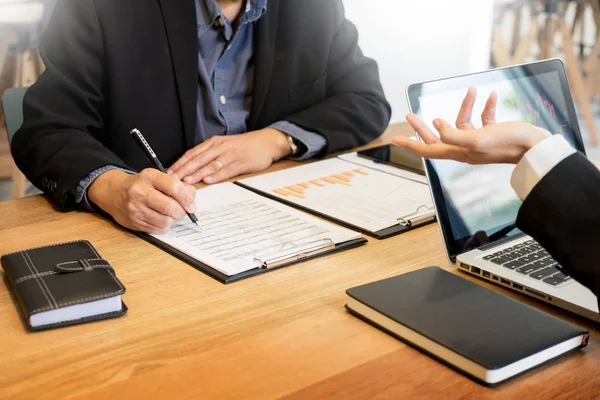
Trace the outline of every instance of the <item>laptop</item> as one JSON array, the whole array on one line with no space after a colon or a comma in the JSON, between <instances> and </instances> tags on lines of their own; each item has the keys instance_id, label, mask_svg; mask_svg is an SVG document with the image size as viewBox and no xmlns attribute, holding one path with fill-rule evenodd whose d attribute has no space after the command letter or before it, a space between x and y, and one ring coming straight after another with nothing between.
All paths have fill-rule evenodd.
<instances>
[{"instance_id":1,"label":"laptop","mask_svg":"<svg viewBox=\"0 0 600 400\"><path fill-rule=\"evenodd\" d=\"M517 291L596 321L600 321L597 297L591 291L567 275L559 264L534 240L516 228L515 223L521 202L510 185L511 176L515 166L506 164L474 166L449 160L425 160L426 171L443 238L449 258L461 271ZM575 110L563 64L560 60L555 59L411 85L406 89L410 110L421 118L434 131L431 120L440 117L449 122L455 121L462 101L469 87L477 87L478 95L473 114L473 122L477 128L481 126L481 114L487 99L493 90L498 93L497 121L525 121L543 127L554 134L560 134L580 152L585 153Z\"/></svg>"}]
</instances>

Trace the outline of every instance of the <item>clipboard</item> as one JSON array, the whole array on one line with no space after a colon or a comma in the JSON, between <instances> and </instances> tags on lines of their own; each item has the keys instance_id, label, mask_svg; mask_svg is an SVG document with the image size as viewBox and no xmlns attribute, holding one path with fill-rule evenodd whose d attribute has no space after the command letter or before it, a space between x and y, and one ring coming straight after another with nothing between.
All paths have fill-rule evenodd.
<instances>
[{"instance_id":1,"label":"clipboard","mask_svg":"<svg viewBox=\"0 0 600 400\"><path fill-rule=\"evenodd\" d=\"M400 217L397 219L400 225L404 226L409 228L418 226L430 222L435 219L435 212L434 207L426 205L421 205L414 211L416 212Z\"/></svg>"},{"instance_id":2,"label":"clipboard","mask_svg":"<svg viewBox=\"0 0 600 400\"><path fill-rule=\"evenodd\" d=\"M432 207L425 205L418 207L415 212L408 215L404 215L397 218L399 224L377 231L371 231L357 225L352 224L342 220L287 200L264 191L254 188L237 180L234 184L265 197L316 216L334 223L359 232L379 240L386 239L409 231L418 227L430 224L436 221L436 217ZM428 208L425 212L423 207Z\"/></svg>"},{"instance_id":3,"label":"clipboard","mask_svg":"<svg viewBox=\"0 0 600 400\"><path fill-rule=\"evenodd\" d=\"M288 254L287 257L277 257L275 255L262 255L256 260L261 262L262 267L256 268L233 275L227 275L198 260L148 234L140 232L133 232L133 233L162 250L170 254L209 276L224 284L228 284L270 272L282 268L332 254L359 247L367 243L369 241L363 237L337 244L335 244L329 239L322 239L323 243L303 248L299 253L293 254Z\"/></svg>"}]
</instances>

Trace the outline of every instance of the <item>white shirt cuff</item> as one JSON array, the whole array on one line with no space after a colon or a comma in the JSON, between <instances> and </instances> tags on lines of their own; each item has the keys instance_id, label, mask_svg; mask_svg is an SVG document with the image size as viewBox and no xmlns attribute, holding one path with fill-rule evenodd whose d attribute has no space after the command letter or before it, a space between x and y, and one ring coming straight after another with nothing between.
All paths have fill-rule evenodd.
<instances>
[{"instance_id":1,"label":"white shirt cuff","mask_svg":"<svg viewBox=\"0 0 600 400\"><path fill-rule=\"evenodd\" d=\"M543 177L551 171L556 165L576 152L565 139L563 136L557 134L550 137L539 143L528 151L517 165L512 175L511 184L514 189L521 200L525 200L526 198Z\"/></svg>"}]
</instances>

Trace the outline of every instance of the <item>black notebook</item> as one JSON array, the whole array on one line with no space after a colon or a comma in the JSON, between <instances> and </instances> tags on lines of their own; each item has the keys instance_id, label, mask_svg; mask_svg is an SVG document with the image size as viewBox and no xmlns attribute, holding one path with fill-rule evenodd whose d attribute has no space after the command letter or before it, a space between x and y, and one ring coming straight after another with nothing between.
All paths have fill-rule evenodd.
<instances>
[{"instance_id":1,"label":"black notebook","mask_svg":"<svg viewBox=\"0 0 600 400\"><path fill-rule=\"evenodd\" d=\"M545 313L436 267L431 267L347 290L349 298L346 307L351 313L408 343L485 385L495 385L572 351L587 346L589 332Z\"/></svg>"},{"instance_id":2,"label":"black notebook","mask_svg":"<svg viewBox=\"0 0 600 400\"><path fill-rule=\"evenodd\" d=\"M109 263L101 257L93 246L88 241L77 241L30 249L1 256L1 263L7 278L15 293L28 325L33 330L39 330L70 325L125 315L127 308L120 298L126 292Z\"/></svg>"}]
</instances>

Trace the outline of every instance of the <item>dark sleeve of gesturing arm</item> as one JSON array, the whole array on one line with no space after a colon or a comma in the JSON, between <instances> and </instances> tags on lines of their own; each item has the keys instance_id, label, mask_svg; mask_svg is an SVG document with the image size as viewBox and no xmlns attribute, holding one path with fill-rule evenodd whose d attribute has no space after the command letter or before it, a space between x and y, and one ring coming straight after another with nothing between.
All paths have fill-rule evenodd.
<instances>
[{"instance_id":1,"label":"dark sleeve of gesturing arm","mask_svg":"<svg viewBox=\"0 0 600 400\"><path fill-rule=\"evenodd\" d=\"M600 171L579 152L568 157L551 170L534 188L527 197L519 213L517 226L538 241L563 267L567 273L594 292L597 296L600 295Z\"/></svg>"},{"instance_id":2,"label":"dark sleeve of gesturing arm","mask_svg":"<svg viewBox=\"0 0 600 400\"><path fill-rule=\"evenodd\" d=\"M47 68L40 78L27 92L23 104L24 122L12 141L12 152L18 166L35 185L45 191L64 211L73 208L76 188L80 182L94 171L108 165L124 168L128 168L117 156L101 143L105 137L104 120L105 101L103 87L105 83L103 39L93 0L68 1L58 2L40 48L40 54Z\"/></svg>"},{"instance_id":3,"label":"dark sleeve of gesturing arm","mask_svg":"<svg viewBox=\"0 0 600 400\"><path fill-rule=\"evenodd\" d=\"M358 45L358 34L354 25L345 18L344 10L341 0L335 0L333 4L334 10L333 24L338 28L330 50L327 77L327 96L324 101L285 119L301 127L321 134L327 140L326 152L330 153L364 144L380 136L388 125L391 115L391 109L385 98L379 78L378 66L375 61L364 56Z\"/></svg>"}]
</instances>

